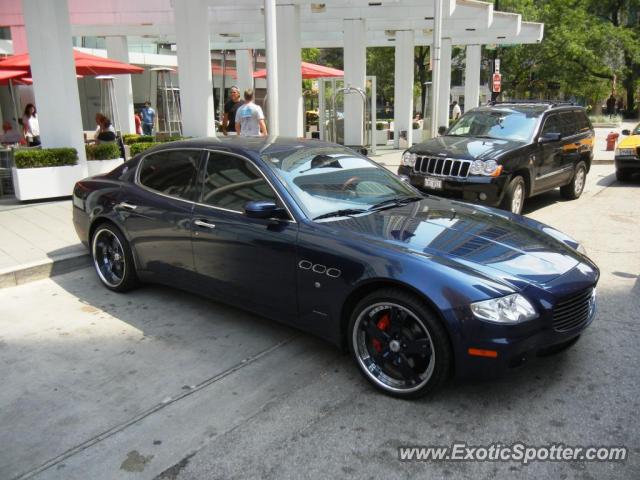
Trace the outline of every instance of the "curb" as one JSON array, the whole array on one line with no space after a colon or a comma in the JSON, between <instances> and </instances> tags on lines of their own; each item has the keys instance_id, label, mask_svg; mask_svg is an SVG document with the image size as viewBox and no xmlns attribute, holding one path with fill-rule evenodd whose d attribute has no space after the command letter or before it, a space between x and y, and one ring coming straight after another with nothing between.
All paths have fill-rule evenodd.
<instances>
[{"instance_id":1,"label":"curb","mask_svg":"<svg viewBox=\"0 0 640 480\"><path fill-rule=\"evenodd\" d=\"M614 160L613 159L609 160L608 159L605 159L601 160L594 160L592 161L592 165L605 165L609 164L613 165L614 164Z\"/></svg>"},{"instance_id":2,"label":"curb","mask_svg":"<svg viewBox=\"0 0 640 480\"><path fill-rule=\"evenodd\" d=\"M29 264L21 265L12 270L4 271L0 271L0 289L11 287L51 277L84 268L90 265L90 256L88 252L78 252L59 256L39 262L34 262Z\"/></svg>"}]
</instances>

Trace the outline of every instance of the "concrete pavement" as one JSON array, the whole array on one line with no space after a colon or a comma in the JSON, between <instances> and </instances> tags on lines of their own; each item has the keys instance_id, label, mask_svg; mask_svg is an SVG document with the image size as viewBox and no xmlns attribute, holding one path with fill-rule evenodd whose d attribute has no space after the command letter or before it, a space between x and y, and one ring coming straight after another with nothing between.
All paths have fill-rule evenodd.
<instances>
[{"instance_id":1,"label":"concrete pavement","mask_svg":"<svg viewBox=\"0 0 640 480\"><path fill-rule=\"evenodd\" d=\"M202 298L163 287L148 286L122 296L101 288L92 270L86 269L0 291L0 376L3 380L0 396L0 478L90 479L341 478L514 478L639 478L640 435L637 420L640 364L635 342L640 332L640 216L640 179L625 185L615 181L612 166L597 166L592 170L582 199L564 202L556 191L531 200L526 212L580 239L601 269L598 316L579 343L563 354L541 359L501 379L488 382L450 382L440 394L415 402L397 401L372 391L348 356L310 336ZM570 445L627 445L631 455L627 463L536 463L526 466L515 463L406 463L397 461L398 445L445 445L455 441L478 444L523 442L537 446L557 441Z\"/></svg>"}]
</instances>

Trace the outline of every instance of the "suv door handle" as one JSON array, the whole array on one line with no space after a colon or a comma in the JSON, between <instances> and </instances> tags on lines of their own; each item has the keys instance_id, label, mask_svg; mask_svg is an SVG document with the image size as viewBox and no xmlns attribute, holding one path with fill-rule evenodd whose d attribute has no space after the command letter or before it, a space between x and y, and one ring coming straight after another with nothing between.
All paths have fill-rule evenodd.
<instances>
[{"instance_id":1,"label":"suv door handle","mask_svg":"<svg viewBox=\"0 0 640 480\"><path fill-rule=\"evenodd\" d=\"M215 224L209 223L205 221L199 219L194 221L194 224L197 226L210 229L214 229L216 227Z\"/></svg>"},{"instance_id":2,"label":"suv door handle","mask_svg":"<svg viewBox=\"0 0 640 480\"><path fill-rule=\"evenodd\" d=\"M136 205L130 204L126 202L121 202L115 206L124 209L134 211L137 207Z\"/></svg>"}]
</instances>

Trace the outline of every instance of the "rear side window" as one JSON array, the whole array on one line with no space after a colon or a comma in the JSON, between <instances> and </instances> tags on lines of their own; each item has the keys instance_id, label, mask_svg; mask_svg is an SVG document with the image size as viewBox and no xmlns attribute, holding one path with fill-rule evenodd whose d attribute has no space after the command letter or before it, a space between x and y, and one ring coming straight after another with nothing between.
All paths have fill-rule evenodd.
<instances>
[{"instance_id":1,"label":"rear side window","mask_svg":"<svg viewBox=\"0 0 640 480\"><path fill-rule=\"evenodd\" d=\"M196 179L201 151L195 150L175 150L150 154L143 159L139 168L139 181L141 185L163 194L193 201L196 189Z\"/></svg>"},{"instance_id":2,"label":"rear side window","mask_svg":"<svg viewBox=\"0 0 640 480\"><path fill-rule=\"evenodd\" d=\"M210 152L203 181L203 185L201 203L243 213L245 204L250 201L259 200L270 200L278 203L277 196L269 184L255 166L249 161L239 157L218 153Z\"/></svg>"},{"instance_id":3,"label":"rear side window","mask_svg":"<svg viewBox=\"0 0 640 480\"><path fill-rule=\"evenodd\" d=\"M590 123L586 114L584 111L575 111L574 114L576 118L576 122L578 126L578 132L583 133L588 131L592 128L591 127Z\"/></svg>"}]
</instances>

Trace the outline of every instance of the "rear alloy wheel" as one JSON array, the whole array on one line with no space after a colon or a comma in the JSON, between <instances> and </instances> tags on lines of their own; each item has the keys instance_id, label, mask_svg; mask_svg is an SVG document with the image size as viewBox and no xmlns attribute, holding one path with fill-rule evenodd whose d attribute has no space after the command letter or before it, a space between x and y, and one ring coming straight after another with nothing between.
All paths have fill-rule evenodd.
<instances>
[{"instance_id":1,"label":"rear alloy wheel","mask_svg":"<svg viewBox=\"0 0 640 480\"><path fill-rule=\"evenodd\" d=\"M137 283L137 278L135 273L133 261L129 246L126 240L120 231L113 224L104 224L98 227L92 238L91 245L91 251L94 267L102 283L111 290L119 292L127 291L135 287Z\"/></svg>"},{"instance_id":2,"label":"rear alloy wheel","mask_svg":"<svg viewBox=\"0 0 640 480\"><path fill-rule=\"evenodd\" d=\"M400 290L391 289L375 292L362 300L354 310L350 323L349 336L350 348L362 374L377 388L393 396L405 398L413 398L422 396L440 387L448 376L451 363L451 352L446 333L435 315L417 298Z\"/></svg>"},{"instance_id":3,"label":"rear alloy wheel","mask_svg":"<svg viewBox=\"0 0 640 480\"><path fill-rule=\"evenodd\" d=\"M622 169L617 169L615 173L616 175L616 179L621 182L625 182L630 180L631 178L631 171Z\"/></svg>"},{"instance_id":4,"label":"rear alloy wheel","mask_svg":"<svg viewBox=\"0 0 640 480\"><path fill-rule=\"evenodd\" d=\"M502 208L516 214L521 214L523 208L526 195L526 188L524 180L521 176L517 176L511 180L511 181L507 187L502 204Z\"/></svg>"},{"instance_id":5,"label":"rear alloy wheel","mask_svg":"<svg viewBox=\"0 0 640 480\"><path fill-rule=\"evenodd\" d=\"M581 195L584 189L586 181L587 171L586 166L584 162L579 162L576 167L574 173L573 177L570 183L560 188L560 192L563 198L571 200L578 199Z\"/></svg>"}]
</instances>

